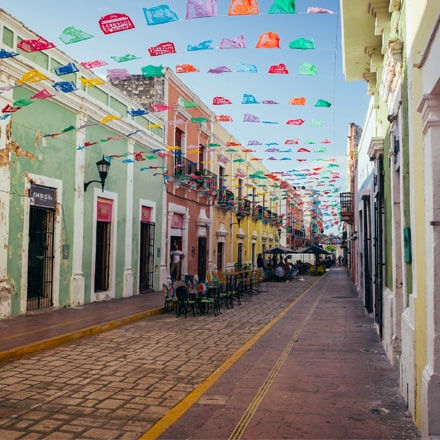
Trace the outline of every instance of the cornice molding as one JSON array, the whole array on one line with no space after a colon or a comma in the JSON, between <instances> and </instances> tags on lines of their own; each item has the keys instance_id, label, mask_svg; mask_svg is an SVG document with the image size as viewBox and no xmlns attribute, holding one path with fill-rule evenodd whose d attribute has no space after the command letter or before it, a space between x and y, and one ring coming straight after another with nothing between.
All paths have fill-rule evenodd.
<instances>
[{"instance_id":1,"label":"cornice molding","mask_svg":"<svg viewBox=\"0 0 440 440\"><path fill-rule=\"evenodd\" d=\"M417 111L421 114L423 126L423 133L425 134L429 129L436 128L440 127L440 100L437 96L427 95L423 95L417 108Z\"/></svg>"},{"instance_id":2,"label":"cornice molding","mask_svg":"<svg viewBox=\"0 0 440 440\"><path fill-rule=\"evenodd\" d=\"M367 153L371 161L377 160L379 156L383 154L384 152L384 138L382 137L372 137L370 143Z\"/></svg>"}]
</instances>

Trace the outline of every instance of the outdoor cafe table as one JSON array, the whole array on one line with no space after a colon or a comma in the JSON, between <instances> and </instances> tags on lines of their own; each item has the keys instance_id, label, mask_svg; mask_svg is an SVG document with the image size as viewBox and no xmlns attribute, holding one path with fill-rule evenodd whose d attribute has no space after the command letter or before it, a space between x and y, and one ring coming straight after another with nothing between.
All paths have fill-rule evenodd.
<instances>
[{"instance_id":1,"label":"outdoor cafe table","mask_svg":"<svg viewBox=\"0 0 440 440\"><path fill-rule=\"evenodd\" d=\"M244 281L244 282L246 286L249 279L250 281L250 275L251 271L252 270L249 269L245 270L236 270L228 272L226 272L226 275L229 288L235 290L233 291L237 291L237 289L239 281Z\"/></svg>"}]
</instances>

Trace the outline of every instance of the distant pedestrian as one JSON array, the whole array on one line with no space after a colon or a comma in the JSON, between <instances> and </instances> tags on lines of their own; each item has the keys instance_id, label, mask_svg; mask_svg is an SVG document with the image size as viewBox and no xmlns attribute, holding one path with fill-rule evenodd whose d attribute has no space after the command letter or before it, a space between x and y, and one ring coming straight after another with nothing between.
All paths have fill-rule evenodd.
<instances>
[{"instance_id":1,"label":"distant pedestrian","mask_svg":"<svg viewBox=\"0 0 440 440\"><path fill-rule=\"evenodd\" d=\"M339 255L338 258L338 263L340 267L342 264L342 259L343 259L342 255Z\"/></svg>"},{"instance_id":2,"label":"distant pedestrian","mask_svg":"<svg viewBox=\"0 0 440 440\"><path fill-rule=\"evenodd\" d=\"M177 242L173 242L173 247L170 254L171 256L170 272L173 280L180 280L181 272L181 261L183 258L183 253L178 247Z\"/></svg>"},{"instance_id":3,"label":"distant pedestrian","mask_svg":"<svg viewBox=\"0 0 440 440\"><path fill-rule=\"evenodd\" d=\"M263 268L265 267L265 263L263 257L261 253L259 253L257 259L257 267L259 268Z\"/></svg>"}]
</instances>

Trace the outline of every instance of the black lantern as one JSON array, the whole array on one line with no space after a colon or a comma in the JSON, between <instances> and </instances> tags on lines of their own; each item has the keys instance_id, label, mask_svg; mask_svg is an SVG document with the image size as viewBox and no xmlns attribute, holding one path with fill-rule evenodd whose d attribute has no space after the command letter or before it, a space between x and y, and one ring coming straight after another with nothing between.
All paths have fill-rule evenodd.
<instances>
[{"instance_id":1,"label":"black lantern","mask_svg":"<svg viewBox=\"0 0 440 440\"><path fill-rule=\"evenodd\" d=\"M92 180L84 183L84 192L86 192L89 185L89 184L94 183L100 183L102 188L103 193L104 192L105 182L111 163L105 159L103 154L102 159L96 163L100 178L100 180Z\"/></svg>"},{"instance_id":2,"label":"black lantern","mask_svg":"<svg viewBox=\"0 0 440 440\"><path fill-rule=\"evenodd\" d=\"M243 219L245 215L242 212L238 211L236 213L237 222L239 227L240 227L241 220Z\"/></svg>"}]
</instances>

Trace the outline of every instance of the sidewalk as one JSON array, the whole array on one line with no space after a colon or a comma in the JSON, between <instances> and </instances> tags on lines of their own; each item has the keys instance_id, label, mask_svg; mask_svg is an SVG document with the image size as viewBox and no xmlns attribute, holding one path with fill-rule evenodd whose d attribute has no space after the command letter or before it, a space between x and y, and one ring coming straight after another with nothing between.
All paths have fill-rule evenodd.
<instances>
[{"instance_id":1,"label":"sidewalk","mask_svg":"<svg viewBox=\"0 0 440 440\"><path fill-rule=\"evenodd\" d=\"M69 307L23 315L0 321L0 363L17 359L23 356L50 348L88 336L110 330L162 312L163 300L162 292L150 292L131 297L88 304L80 307Z\"/></svg>"}]
</instances>

